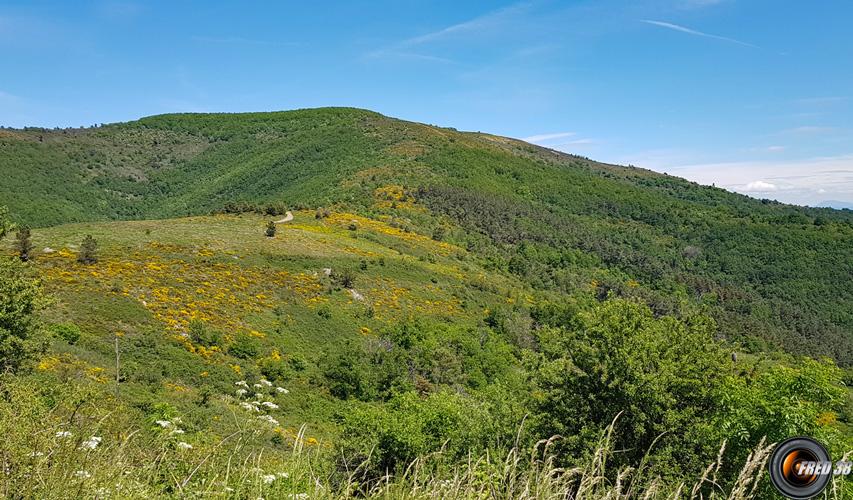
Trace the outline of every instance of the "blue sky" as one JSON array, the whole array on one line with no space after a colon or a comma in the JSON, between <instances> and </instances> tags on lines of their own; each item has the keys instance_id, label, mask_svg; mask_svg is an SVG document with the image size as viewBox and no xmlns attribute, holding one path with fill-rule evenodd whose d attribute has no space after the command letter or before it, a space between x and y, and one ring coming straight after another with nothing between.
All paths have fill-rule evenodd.
<instances>
[{"instance_id":1,"label":"blue sky","mask_svg":"<svg viewBox=\"0 0 853 500\"><path fill-rule=\"evenodd\" d=\"M254 111L337 105L363 107L404 119L516 137L600 160L646 167L757 196L804 204L853 198L853 2L836 0L810 2L769 0L633 0L486 2L467 1L263 2L170 1L14 2L0 0L0 125L77 126L128 120L152 114L183 111Z\"/></svg>"}]
</instances>

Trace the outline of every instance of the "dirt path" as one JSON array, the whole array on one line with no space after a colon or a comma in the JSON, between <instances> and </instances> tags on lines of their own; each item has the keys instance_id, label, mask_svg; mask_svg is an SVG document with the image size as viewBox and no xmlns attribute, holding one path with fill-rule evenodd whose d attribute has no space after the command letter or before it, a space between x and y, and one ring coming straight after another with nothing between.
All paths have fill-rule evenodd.
<instances>
[{"instance_id":1,"label":"dirt path","mask_svg":"<svg viewBox=\"0 0 853 500\"><path fill-rule=\"evenodd\" d=\"M274 222L277 224L283 223L291 221L294 217L291 211L287 211L284 218Z\"/></svg>"}]
</instances>

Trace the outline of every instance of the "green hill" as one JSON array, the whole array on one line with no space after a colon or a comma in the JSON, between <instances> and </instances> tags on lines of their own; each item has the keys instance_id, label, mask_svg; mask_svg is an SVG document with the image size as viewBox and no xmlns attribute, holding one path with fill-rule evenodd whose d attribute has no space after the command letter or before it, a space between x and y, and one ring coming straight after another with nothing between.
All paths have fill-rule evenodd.
<instances>
[{"instance_id":1,"label":"green hill","mask_svg":"<svg viewBox=\"0 0 853 500\"><path fill-rule=\"evenodd\" d=\"M374 497L389 498L671 498L688 489L705 498L764 498L773 494L762 474L770 443L801 433L817 437L838 457L853 445L850 381L853 343L853 219L847 211L802 208L757 200L641 169L603 164L510 139L401 121L366 111L336 108L275 113L165 115L84 130L0 129L0 205L31 232L5 234L7 218L0 208L0 422L1 496L47 498L239 498ZM27 263L13 257L29 249Z\"/></svg>"},{"instance_id":2,"label":"green hill","mask_svg":"<svg viewBox=\"0 0 853 500\"><path fill-rule=\"evenodd\" d=\"M568 293L595 282L599 295L639 296L661 315L689 306L708 309L719 324L719 334L752 350L783 349L792 352L831 356L845 366L853 362L853 281L842 277L853 275L853 213L828 209L811 209L761 201L644 170L608 165L496 136L411 123L356 109L329 108L274 113L165 115L87 129L0 131L0 198L18 222L38 227L68 222L161 218L257 208L279 213L283 207L338 207L369 216L398 216L413 229L429 236L440 226L453 242L482 256L491 268L513 274L537 289ZM392 197L404 197L408 201L392 204Z\"/></svg>"}]
</instances>

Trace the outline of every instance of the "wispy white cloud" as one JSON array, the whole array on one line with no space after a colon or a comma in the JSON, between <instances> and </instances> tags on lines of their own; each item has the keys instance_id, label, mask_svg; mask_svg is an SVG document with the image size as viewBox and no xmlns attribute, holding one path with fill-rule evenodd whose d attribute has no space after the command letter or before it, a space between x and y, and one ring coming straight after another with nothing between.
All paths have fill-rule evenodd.
<instances>
[{"instance_id":1,"label":"wispy white cloud","mask_svg":"<svg viewBox=\"0 0 853 500\"><path fill-rule=\"evenodd\" d=\"M724 41L744 46L758 49L761 48L756 45L733 38L707 33L676 24L668 22L652 20L640 20L640 22L692 35Z\"/></svg>"},{"instance_id":2,"label":"wispy white cloud","mask_svg":"<svg viewBox=\"0 0 853 500\"><path fill-rule=\"evenodd\" d=\"M555 133L548 133L536 135L531 136L522 138L523 141L533 143L538 143L550 141L555 139L559 139L569 137L576 135L576 132L559 132Z\"/></svg>"},{"instance_id":3,"label":"wispy white cloud","mask_svg":"<svg viewBox=\"0 0 853 500\"><path fill-rule=\"evenodd\" d=\"M591 138L579 138L560 142L559 140L573 137L577 135L576 132L558 132L554 133L548 133L535 135L523 138L520 140L549 148L566 152L572 152L571 149L576 149L580 147L598 144L599 141Z\"/></svg>"},{"instance_id":4,"label":"wispy white cloud","mask_svg":"<svg viewBox=\"0 0 853 500\"><path fill-rule=\"evenodd\" d=\"M481 34L510 22L530 7L531 3L525 1L492 11L464 22L455 24L427 33L408 38L382 48L368 52L362 56L368 59L374 59L386 57L398 57L402 56L437 62L454 62L449 59L423 54L416 51L426 45L455 37Z\"/></svg>"},{"instance_id":5,"label":"wispy white cloud","mask_svg":"<svg viewBox=\"0 0 853 500\"><path fill-rule=\"evenodd\" d=\"M581 138L571 141L565 142L551 146L552 147L558 149L569 146L579 146L597 144L598 142L597 140L590 138Z\"/></svg>"},{"instance_id":6,"label":"wispy white cloud","mask_svg":"<svg viewBox=\"0 0 853 500\"><path fill-rule=\"evenodd\" d=\"M778 161L759 161L695 164L667 168L666 172L708 185L713 184L733 191L751 195L770 196L784 202L807 205L814 205L828 199L840 200L846 202L853 202L853 154L829 157L818 157L798 160Z\"/></svg>"},{"instance_id":7,"label":"wispy white cloud","mask_svg":"<svg viewBox=\"0 0 853 500\"><path fill-rule=\"evenodd\" d=\"M22 99L19 96L0 90L0 101L7 102L18 102Z\"/></svg>"},{"instance_id":8,"label":"wispy white cloud","mask_svg":"<svg viewBox=\"0 0 853 500\"><path fill-rule=\"evenodd\" d=\"M747 183L741 190L742 191L748 193L754 192L759 193L763 193L776 191L779 189L777 185L767 182L760 180Z\"/></svg>"},{"instance_id":9,"label":"wispy white cloud","mask_svg":"<svg viewBox=\"0 0 853 500\"><path fill-rule=\"evenodd\" d=\"M386 50L380 55L369 56L372 57L381 57L393 59L401 59L416 60L446 64L459 64L458 62L452 59L428 54L425 54L400 50Z\"/></svg>"},{"instance_id":10,"label":"wispy white cloud","mask_svg":"<svg viewBox=\"0 0 853 500\"><path fill-rule=\"evenodd\" d=\"M755 153L777 153L785 151L788 149L787 146L779 145L771 145L767 146L752 147L744 149L744 151Z\"/></svg>"},{"instance_id":11,"label":"wispy white cloud","mask_svg":"<svg viewBox=\"0 0 853 500\"><path fill-rule=\"evenodd\" d=\"M428 33L410 38L400 42L400 46L411 47L440 40L451 36L481 31L501 24L508 20L510 20L530 7L530 2L521 2L485 14L464 22L456 24Z\"/></svg>"}]
</instances>

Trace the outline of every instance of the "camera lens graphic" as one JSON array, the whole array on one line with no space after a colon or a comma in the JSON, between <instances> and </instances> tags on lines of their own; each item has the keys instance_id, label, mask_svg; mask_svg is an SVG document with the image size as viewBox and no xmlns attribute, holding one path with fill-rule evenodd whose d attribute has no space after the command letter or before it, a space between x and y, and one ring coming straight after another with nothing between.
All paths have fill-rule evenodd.
<instances>
[{"instance_id":1,"label":"camera lens graphic","mask_svg":"<svg viewBox=\"0 0 853 500\"><path fill-rule=\"evenodd\" d=\"M817 457L807 449L798 449L788 453L784 458L782 465L782 472L783 478L791 484L799 486L806 486L814 482L819 476L813 472L807 475L801 466L808 462L817 462Z\"/></svg>"},{"instance_id":2,"label":"camera lens graphic","mask_svg":"<svg viewBox=\"0 0 853 500\"><path fill-rule=\"evenodd\" d=\"M795 437L778 444L769 462L769 469L771 481L775 488L786 497L797 500L811 498L819 494L826 486L830 480L831 474L822 474L820 465L830 461L829 455L821 444L809 437Z\"/></svg>"}]
</instances>

